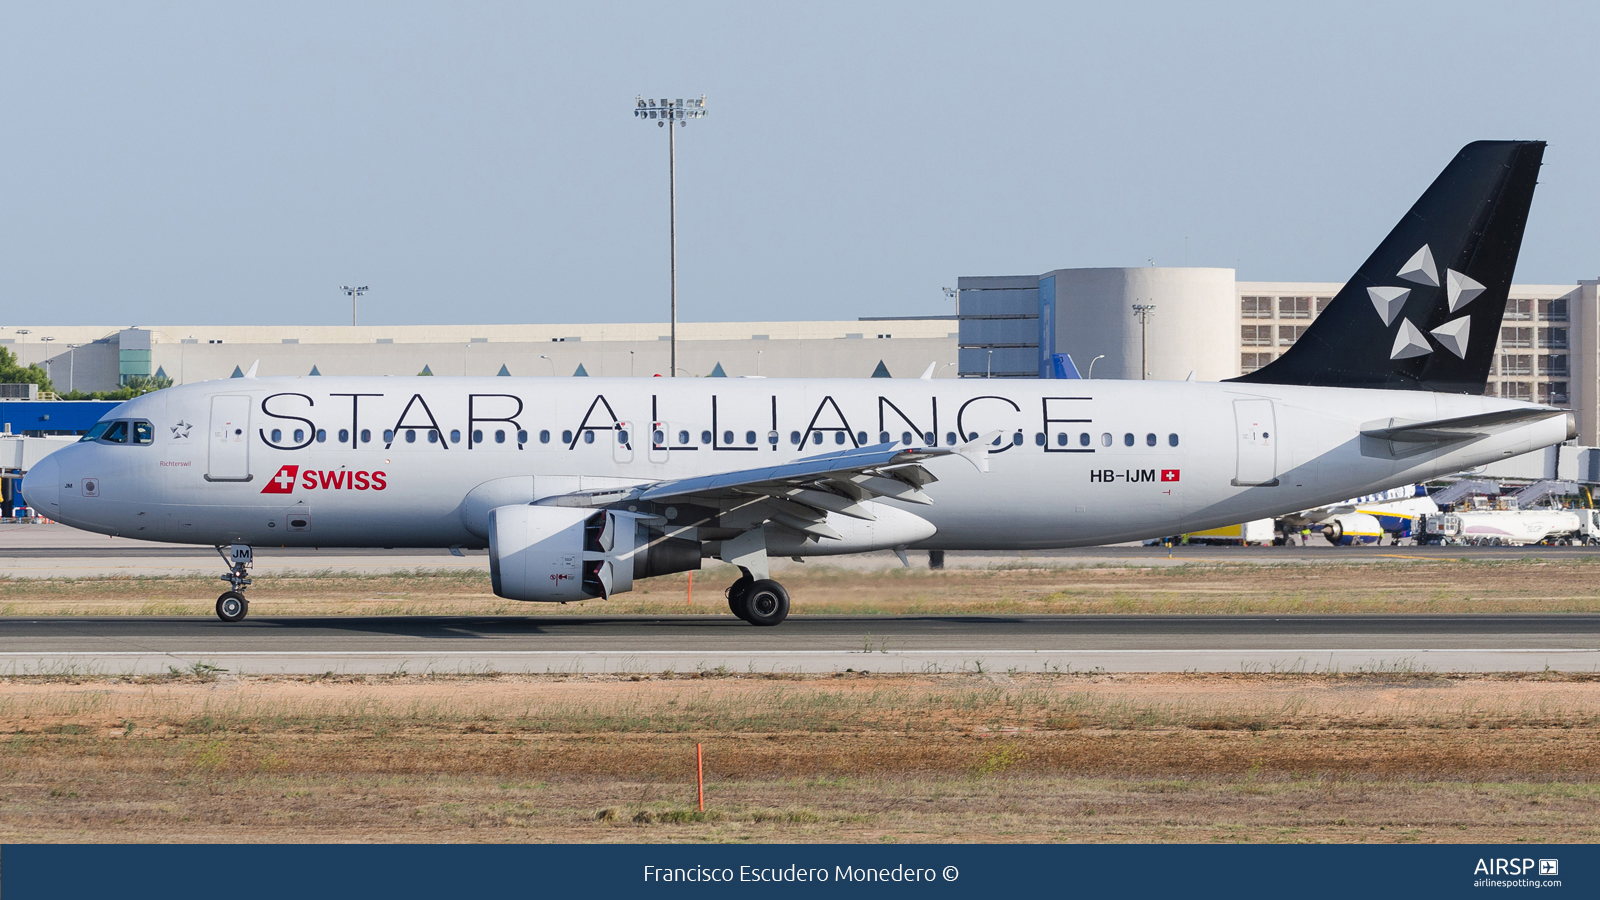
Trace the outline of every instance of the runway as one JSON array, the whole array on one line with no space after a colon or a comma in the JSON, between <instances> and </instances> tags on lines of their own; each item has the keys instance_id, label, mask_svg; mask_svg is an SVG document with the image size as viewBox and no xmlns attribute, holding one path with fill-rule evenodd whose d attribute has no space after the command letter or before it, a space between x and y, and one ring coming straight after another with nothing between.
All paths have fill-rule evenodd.
<instances>
[{"instance_id":1,"label":"runway","mask_svg":"<svg viewBox=\"0 0 1600 900\"><path fill-rule=\"evenodd\" d=\"M1278 565L1312 565L1470 559L1573 559L1600 554L1596 547L1446 547L1382 546L1336 547L1319 539L1307 547L1146 547L1136 544L1019 552L951 551L946 554L946 567L953 569L1031 566L1050 567L1111 566L1163 567L1199 564ZM225 569L212 547L158 543L93 534L58 525L0 525L0 578L52 578L217 576ZM305 574L329 571L375 574L453 569L488 572L487 551L467 549L459 557L444 549L386 548L292 548L255 546L255 575ZM903 565L892 552L885 551L844 556L814 558L804 565L875 571ZM772 570L780 574L802 564L775 559ZM927 566L928 554L914 551L909 555L914 565Z\"/></svg>"},{"instance_id":2,"label":"runway","mask_svg":"<svg viewBox=\"0 0 1600 900\"><path fill-rule=\"evenodd\" d=\"M251 618L233 625L205 618L50 618L0 621L0 674L145 674L209 665L237 674L656 673L670 671L928 673L959 672L1371 672L1600 671L1600 615L1565 615L1099 616L796 616L777 628L757 629L728 616L638 617L365 617Z\"/></svg>"}]
</instances>

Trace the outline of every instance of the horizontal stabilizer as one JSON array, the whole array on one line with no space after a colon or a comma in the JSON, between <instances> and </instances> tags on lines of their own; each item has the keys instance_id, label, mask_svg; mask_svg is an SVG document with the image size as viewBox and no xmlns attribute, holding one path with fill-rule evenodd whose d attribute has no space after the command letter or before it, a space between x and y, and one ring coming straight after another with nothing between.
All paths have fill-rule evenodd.
<instances>
[{"instance_id":1,"label":"horizontal stabilizer","mask_svg":"<svg viewBox=\"0 0 1600 900\"><path fill-rule=\"evenodd\" d=\"M1390 419L1382 426L1362 428L1362 437L1397 443L1440 443L1477 439L1507 427L1532 423L1556 416L1567 415L1567 411L1547 408L1517 408L1435 421L1407 423L1397 419Z\"/></svg>"}]
</instances>

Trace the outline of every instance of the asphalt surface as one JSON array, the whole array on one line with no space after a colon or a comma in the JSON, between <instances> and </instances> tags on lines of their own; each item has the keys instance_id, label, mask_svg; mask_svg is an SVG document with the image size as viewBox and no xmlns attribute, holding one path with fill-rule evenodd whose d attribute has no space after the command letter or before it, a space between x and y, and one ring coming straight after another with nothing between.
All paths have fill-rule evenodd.
<instances>
[{"instance_id":1,"label":"asphalt surface","mask_svg":"<svg viewBox=\"0 0 1600 900\"><path fill-rule=\"evenodd\" d=\"M754 628L728 616L638 617L256 617L231 625L212 619L165 617L52 618L0 620L0 673L50 672L137 673L206 664L242 673L541 672L651 672L725 668L737 671L886 671L890 672L1001 671L1419 671L1600 671L1600 615L1257 616L802 616L771 629Z\"/></svg>"}]
</instances>

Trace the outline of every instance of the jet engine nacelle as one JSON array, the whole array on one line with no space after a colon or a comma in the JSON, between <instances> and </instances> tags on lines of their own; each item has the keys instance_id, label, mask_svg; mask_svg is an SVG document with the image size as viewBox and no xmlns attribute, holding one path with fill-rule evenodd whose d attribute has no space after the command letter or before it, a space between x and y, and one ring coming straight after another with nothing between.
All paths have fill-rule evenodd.
<instances>
[{"instance_id":1,"label":"jet engine nacelle","mask_svg":"<svg viewBox=\"0 0 1600 900\"><path fill-rule=\"evenodd\" d=\"M1384 532L1382 526L1378 519L1372 515L1360 513L1350 513L1336 516L1323 523L1323 533L1330 542L1337 545L1347 545L1378 542Z\"/></svg>"},{"instance_id":2,"label":"jet engine nacelle","mask_svg":"<svg viewBox=\"0 0 1600 900\"><path fill-rule=\"evenodd\" d=\"M697 540L668 536L648 528L639 515L616 511L554 506L510 505L493 509L488 514L491 580L495 595L509 599L542 602L567 602L597 597L602 598L631 590L634 579L701 568L701 546Z\"/></svg>"}]
</instances>

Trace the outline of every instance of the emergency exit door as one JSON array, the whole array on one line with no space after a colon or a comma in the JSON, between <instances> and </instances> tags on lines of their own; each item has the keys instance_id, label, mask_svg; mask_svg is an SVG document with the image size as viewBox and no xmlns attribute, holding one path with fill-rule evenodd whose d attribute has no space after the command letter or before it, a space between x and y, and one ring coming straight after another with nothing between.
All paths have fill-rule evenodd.
<instances>
[{"instance_id":1,"label":"emergency exit door","mask_svg":"<svg viewBox=\"0 0 1600 900\"><path fill-rule=\"evenodd\" d=\"M1276 446L1278 442L1273 401L1264 399L1234 400L1236 426L1237 460L1236 475L1231 484L1237 486L1276 486L1278 482Z\"/></svg>"},{"instance_id":2,"label":"emergency exit door","mask_svg":"<svg viewBox=\"0 0 1600 900\"><path fill-rule=\"evenodd\" d=\"M248 461L250 397L237 395L213 396L208 433L208 463L206 481L251 481Z\"/></svg>"}]
</instances>

